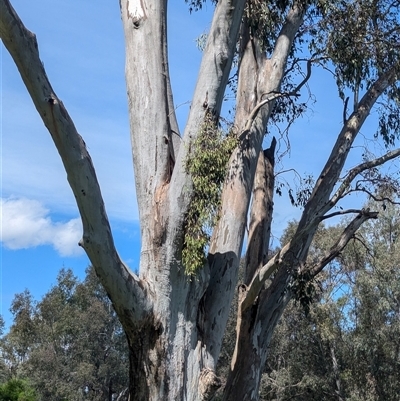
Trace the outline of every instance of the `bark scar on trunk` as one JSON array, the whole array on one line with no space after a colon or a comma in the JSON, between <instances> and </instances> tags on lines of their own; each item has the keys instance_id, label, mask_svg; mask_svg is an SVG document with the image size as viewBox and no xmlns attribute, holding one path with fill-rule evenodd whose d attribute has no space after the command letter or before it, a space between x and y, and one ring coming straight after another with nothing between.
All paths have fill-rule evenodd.
<instances>
[{"instance_id":1,"label":"bark scar on trunk","mask_svg":"<svg viewBox=\"0 0 400 401\"><path fill-rule=\"evenodd\" d=\"M146 15L142 1L143 0L129 0L131 1L127 1L127 13L128 19L131 18L134 26L136 28L138 28L142 21L146 19Z\"/></svg>"},{"instance_id":2,"label":"bark scar on trunk","mask_svg":"<svg viewBox=\"0 0 400 401\"><path fill-rule=\"evenodd\" d=\"M210 400L221 385L221 381L219 377L215 373L212 369L205 368L200 372L199 385L199 389L201 396L201 401L206 401Z\"/></svg>"}]
</instances>

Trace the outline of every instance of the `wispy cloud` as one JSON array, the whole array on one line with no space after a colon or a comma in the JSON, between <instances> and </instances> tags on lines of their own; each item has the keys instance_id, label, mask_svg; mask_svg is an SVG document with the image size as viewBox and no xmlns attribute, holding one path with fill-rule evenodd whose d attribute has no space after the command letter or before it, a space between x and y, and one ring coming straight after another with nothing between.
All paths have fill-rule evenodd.
<instances>
[{"instance_id":1,"label":"wispy cloud","mask_svg":"<svg viewBox=\"0 0 400 401\"><path fill-rule=\"evenodd\" d=\"M1 198L1 240L4 247L15 250L45 245L51 245L62 256L77 256L83 253L82 249L77 245L82 233L81 219L77 218L64 222L59 222L53 221L49 214L49 210L44 207L41 203L35 200L24 198Z\"/></svg>"}]
</instances>

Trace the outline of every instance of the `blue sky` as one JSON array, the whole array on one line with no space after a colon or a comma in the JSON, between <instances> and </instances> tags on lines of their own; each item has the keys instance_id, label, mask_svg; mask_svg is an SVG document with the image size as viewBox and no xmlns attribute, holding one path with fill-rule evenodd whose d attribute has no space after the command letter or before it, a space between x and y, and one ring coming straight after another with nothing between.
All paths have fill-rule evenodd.
<instances>
[{"instance_id":1,"label":"blue sky","mask_svg":"<svg viewBox=\"0 0 400 401\"><path fill-rule=\"evenodd\" d=\"M140 237L130 147L124 71L124 43L118 1L97 0L95 8L92 2L72 0L42 0L38 1L12 0L12 4L27 27L37 35L41 57L54 90L63 101L87 145L95 166L119 253L132 269L137 269L140 249ZM89 262L87 257L77 245L81 235L81 226L76 205L60 160L49 135L38 115L7 50L2 45L1 50L1 206L2 210L1 285L1 297L0 312L10 325L11 317L8 310L14 294L28 288L37 300L53 285L60 267L71 268L81 278ZM291 134L291 151L284 161L284 168L296 168L299 173L317 173L324 163L341 124L342 106L329 73L317 73L312 77L311 85L318 102L296 126ZM169 47L171 76L179 122L182 127L185 123L202 53L196 48L195 39L210 27L212 7L190 15L184 0L170 0ZM285 198L276 198L275 206L274 234L279 236L287 221L299 216L299 210L292 208ZM285 178L290 182L294 177L289 175ZM334 97L324 96L331 91Z\"/></svg>"}]
</instances>

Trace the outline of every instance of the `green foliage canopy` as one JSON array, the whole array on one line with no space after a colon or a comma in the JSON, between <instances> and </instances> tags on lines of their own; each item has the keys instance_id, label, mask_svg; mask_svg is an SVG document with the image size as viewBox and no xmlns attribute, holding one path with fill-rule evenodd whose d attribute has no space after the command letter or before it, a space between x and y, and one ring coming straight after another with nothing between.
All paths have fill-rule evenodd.
<instances>
[{"instance_id":1,"label":"green foliage canopy","mask_svg":"<svg viewBox=\"0 0 400 401\"><path fill-rule=\"evenodd\" d=\"M112 396L120 396L122 401L127 388L128 378L128 354L125 336L108 297L98 281L93 269L89 267L85 280L81 282L68 270L62 269L57 278L57 283L43 298L40 302L35 302L28 291L15 296L11 309L14 315L14 322L9 331L1 340L1 352L5 361L8 379L28 378L40 400L105 400Z\"/></svg>"}]
</instances>

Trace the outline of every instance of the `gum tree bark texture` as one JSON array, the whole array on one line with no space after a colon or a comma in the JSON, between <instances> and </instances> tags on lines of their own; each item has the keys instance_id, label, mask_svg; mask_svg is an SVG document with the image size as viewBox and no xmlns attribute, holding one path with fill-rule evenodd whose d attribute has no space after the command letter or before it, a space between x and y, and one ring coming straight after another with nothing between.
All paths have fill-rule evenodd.
<instances>
[{"instance_id":1,"label":"gum tree bark texture","mask_svg":"<svg viewBox=\"0 0 400 401\"><path fill-rule=\"evenodd\" d=\"M52 88L40 59L36 36L25 27L8 0L0 0L0 37L13 58L37 110L54 141L63 163L82 218L83 234L80 244L86 252L111 300L126 333L130 352L130 399L147 401L174 400L200 401L212 399L221 382L215 372L230 307L235 291L239 291L236 346L223 396L225 400L256 400L269 343L275 327L287 303L295 295L291 289L295 274L317 275L325 265L340 253L364 221L377 216L376 212L356 208L353 218L330 250L311 266L306 264L308 249L319 224L343 196L355 178L364 171L382 164L399 156L400 150L396 149L350 170L341 186L337 185L353 143L365 120L378 99L398 78L399 63L387 67L369 87L344 124L325 166L304 209L298 228L293 238L274 255L268 254L273 208L275 138L267 150L262 148L268 124L275 102L282 97L298 96L300 88L309 77L290 93L280 90L295 43L312 2L297 0L287 2L272 49L268 53L249 20L249 11L256 1L236 0L219 0L216 5L186 125L181 135L176 119L169 73L167 39L167 0L119 0L126 47L126 63L125 68L132 149L142 242L139 273L135 274L121 261L116 250L93 164L84 142L63 104ZM222 191L218 218L212 233L204 265L194 276L187 276L182 260L186 218L193 196L192 178L185 167L204 123L211 120L218 126L222 103L232 68L237 74L236 108L233 132L237 137L237 145L230 158ZM244 283L237 283L238 271L248 219L249 223Z\"/></svg>"}]
</instances>

